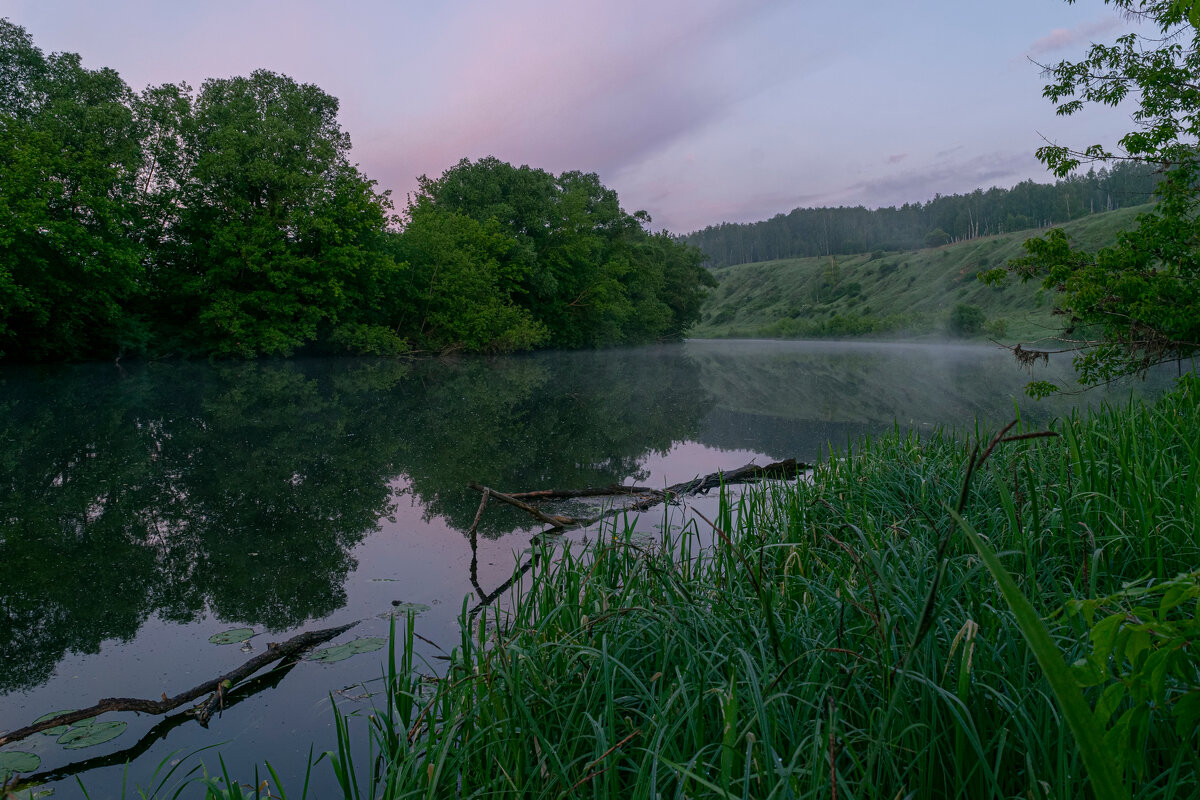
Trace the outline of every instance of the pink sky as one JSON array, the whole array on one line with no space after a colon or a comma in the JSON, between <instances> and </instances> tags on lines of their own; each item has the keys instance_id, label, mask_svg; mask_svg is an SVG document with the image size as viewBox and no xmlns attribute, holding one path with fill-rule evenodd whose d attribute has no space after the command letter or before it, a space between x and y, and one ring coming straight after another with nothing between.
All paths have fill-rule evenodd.
<instances>
[{"instance_id":1,"label":"pink sky","mask_svg":"<svg viewBox=\"0 0 1200 800\"><path fill-rule=\"evenodd\" d=\"M1059 120L1040 94L1044 81L1028 56L1043 62L1080 55L1090 40L1109 40L1128 25L1098 0L1029 0L984 4L943 1L834 3L799 0L447 0L431 3L366 0L343 4L313 0L211 0L203 3L150 0L0 0L0 15L28 29L43 50L80 52L88 66L112 66L134 87L184 80L190 83L267 68L319 86L341 99L341 121L355 143L354 158L402 203L420 173L436 175L462 157L494 156L559 172L572 169L595 172L621 195L623 207L650 211L657 227L683 232L719 222L759 220L804 205L892 205L1028 179L1050 180L1032 154L1048 138L1079 145L1112 141L1131 124L1122 110Z\"/></svg>"}]
</instances>

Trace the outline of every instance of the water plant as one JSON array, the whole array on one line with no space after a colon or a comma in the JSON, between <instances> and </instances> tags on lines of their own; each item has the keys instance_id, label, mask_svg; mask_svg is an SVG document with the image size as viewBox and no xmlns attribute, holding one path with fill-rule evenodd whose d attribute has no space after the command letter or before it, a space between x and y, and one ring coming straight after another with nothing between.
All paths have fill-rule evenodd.
<instances>
[{"instance_id":1,"label":"water plant","mask_svg":"<svg viewBox=\"0 0 1200 800\"><path fill-rule=\"evenodd\" d=\"M852 456L829 458L810 479L724 494L718 517L669 532L657 547L635 539L630 521L613 526L591 547L562 547L517 581L507 604L461 617L461 638L443 671L415 670L411 616L398 634L381 703L369 713L370 763L355 763L353 741L363 728L339 713L332 764L346 797L956 797L1200 797L1195 734L1196 654L1184 634L1183 602L1194 599L1185 576L1199 559L1200 416L1194 379L1154 406L1109 407L1056 422L1054 439L1016 438L977 462L967 439L995 441L983 430L970 437L895 433L863 443ZM1161 691L1152 672L1155 652L1170 653L1171 670ZM1159 599L1152 616L1131 606L1144 588ZM1123 650L1105 646L1114 625L1128 631Z\"/></svg>"}]
</instances>

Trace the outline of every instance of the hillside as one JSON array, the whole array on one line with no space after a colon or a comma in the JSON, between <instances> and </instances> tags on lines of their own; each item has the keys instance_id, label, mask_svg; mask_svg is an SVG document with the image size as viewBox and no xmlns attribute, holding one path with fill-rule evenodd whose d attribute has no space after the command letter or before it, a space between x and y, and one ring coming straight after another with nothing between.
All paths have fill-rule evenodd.
<instances>
[{"instance_id":1,"label":"hillside","mask_svg":"<svg viewBox=\"0 0 1200 800\"><path fill-rule=\"evenodd\" d=\"M799 208L753 223L721 223L684 235L680 239L701 249L714 267L774 260L885 251L910 250L970 239L1060 225L1095 213L1137 206L1150 201L1160 176L1152 165L1120 161L1111 167L1079 173L1052 183L1037 183L1029 179L1007 189L994 186L965 194L939 195L928 201L871 209L861 206Z\"/></svg>"},{"instance_id":2,"label":"hillside","mask_svg":"<svg viewBox=\"0 0 1200 800\"><path fill-rule=\"evenodd\" d=\"M975 278L979 271L1002 265L1023 254L1022 243L1041 232L1036 229L982 237L939 247L908 251L790 259L717 267L712 271L719 283L702 307L701 320L689 334L695 338L787 338L867 336L940 337L950 335L988 337L1004 340L1032 340L1059 330L1049 299L1036 283L1009 282L1004 287L986 287ZM1081 247L1093 249L1113 242L1119 230L1131 228L1137 215L1149 208L1142 206L1095 214L1061 226Z\"/></svg>"}]
</instances>

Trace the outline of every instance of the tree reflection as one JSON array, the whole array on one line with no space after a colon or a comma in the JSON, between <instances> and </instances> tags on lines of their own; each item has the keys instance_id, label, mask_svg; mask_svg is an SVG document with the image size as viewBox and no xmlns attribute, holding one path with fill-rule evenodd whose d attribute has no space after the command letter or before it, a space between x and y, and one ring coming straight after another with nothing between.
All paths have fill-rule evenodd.
<instances>
[{"instance_id":1,"label":"tree reflection","mask_svg":"<svg viewBox=\"0 0 1200 800\"><path fill-rule=\"evenodd\" d=\"M546 354L525 358L415 363L321 360L231 365L149 364L122 371L109 366L10 370L0 373L0 558L6 569L0 596L0 694L44 682L67 651L96 652L105 639L130 640L150 614L185 623L209 612L219 620L279 630L328 615L345 603L345 578L355 566L353 549L393 509L395 479L405 475L417 503L462 532L470 526L479 498L465 485L475 480L499 487L573 487L635 478L641 458L697 434L708 401L694 372L675 348L649 348L606 353ZM515 512L495 509L480 534L494 536L529 524Z\"/></svg>"}]
</instances>

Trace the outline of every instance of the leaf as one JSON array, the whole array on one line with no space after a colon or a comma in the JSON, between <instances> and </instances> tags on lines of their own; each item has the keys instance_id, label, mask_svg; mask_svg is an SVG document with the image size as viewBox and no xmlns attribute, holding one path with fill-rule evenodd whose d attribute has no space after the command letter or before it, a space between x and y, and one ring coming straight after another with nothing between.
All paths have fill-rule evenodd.
<instances>
[{"instance_id":1,"label":"leaf","mask_svg":"<svg viewBox=\"0 0 1200 800\"><path fill-rule=\"evenodd\" d=\"M100 744L115 738L123 733L129 723L122 721L97 722L81 727L73 727L56 741L67 749L80 749Z\"/></svg>"},{"instance_id":2,"label":"leaf","mask_svg":"<svg viewBox=\"0 0 1200 800\"><path fill-rule=\"evenodd\" d=\"M1172 711L1176 717L1176 734L1185 740L1191 737L1200 719L1200 690L1193 689L1176 701Z\"/></svg>"},{"instance_id":3,"label":"leaf","mask_svg":"<svg viewBox=\"0 0 1200 800\"><path fill-rule=\"evenodd\" d=\"M431 608L429 605L415 602L402 602L394 601L392 610L383 613L379 615L381 618L404 617L410 612L416 615L423 613Z\"/></svg>"},{"instance_id":4,"label":"leaf","mask_svg":"<svg viewBox=\"0 0 1200 800\"><path fill-rule=\"evenodd\" d=\"M22 751L11 751L9 752L0 752L0 785L4 784L11 773L30 773L36 770L41 764L41 758L35 754Z\"/></svg>"},{"instance_id":5,"label":"leaf","mask_svg":"<svg viewBox=\"0 0 1200 800\"><path fill-rule=\"evenodd\" d=\"M1096 624L1092 627L1089 636L1093 644L1095 658L1102 664L1106 664L1113 650L1116 637L1125 618L1125 613L1115 613Z\"/></svg>"},{"instance_id":6,"label":"leaf","mask_svg":"<svg viewBox=\"0 0 1200 800\"><path fill-rule=\"evenodd\" d=\"M1130 796L1118 771L1114 767L1113 754L1105 747L1103 730L1095 723L1090 709L1045 625L994 552L968 522L951 509L947 509L975 549L1000 589L1041 669L1075 738L1095 796L1099 800L1124 800Z\"/></svg>"},{"instance_id":7,"label":"leaf","mask_svg":"<svg viewBox=\"0 0 1200 800\"><path fill-rule=\"evenodd\" d=\"M70 727L80 727L92 724L95 718L89 718L77 722L72 725L62 725L53 727L42 731L42 734L50 736L59 736L66 732ZM33 724L37 724L67 714L72 713L75 709L67 709L48 713L36 719Z\"/></svg>"},{"instance_id":8,"label":"leaf","mask_svg":"<svg viewBox=\"0 0 1200 800\"><path fill-rule=\"evenodd\" d=\"M354 655L378 650L382 648L386 642L385 638L375 637L362 637L343 644L317 650L307 660L320 663L332 663L344 660Z\"/></svg>"},{"instance_id":9,"label":"leaf","mask_svg":"<svg viewBox=\"0 0 1200 800\"><path fill-rule=\"evenodd\" d=\"M215 634L209 638L209 642L220 645L238 643L246 641L254 636L254 631L250 628L235 628Z\"/></svg>"}]
</instances>

